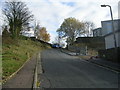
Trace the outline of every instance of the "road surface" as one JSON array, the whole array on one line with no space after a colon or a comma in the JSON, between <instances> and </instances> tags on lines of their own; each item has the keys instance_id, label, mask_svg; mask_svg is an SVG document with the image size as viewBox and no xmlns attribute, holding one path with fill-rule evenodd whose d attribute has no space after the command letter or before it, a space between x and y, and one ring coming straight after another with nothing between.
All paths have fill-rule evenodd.
<instances>
[{"instance_id":1,"label":"road surface","mask_svg":"<svg viewBox=\"0 0 120 90\"><path fill-rule=\"evenodd\" d=\"M84 60L79 59L79 58L74 56L70 56L66 54L61 52L60 50L56 49L51 49L44 51L41 56L42 56L42 65L44 72L42 76L41 74L41 87L46 88L118 88L118 73L114 72L110 70L99 66L92 63L88 62Z\"/></svg>"}]
</instances>

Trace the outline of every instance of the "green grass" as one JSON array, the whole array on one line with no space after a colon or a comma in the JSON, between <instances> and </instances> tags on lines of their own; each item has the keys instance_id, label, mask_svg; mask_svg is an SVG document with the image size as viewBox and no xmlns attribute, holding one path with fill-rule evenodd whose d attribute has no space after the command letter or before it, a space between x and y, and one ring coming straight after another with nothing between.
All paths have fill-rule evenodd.
<instances>
[{"instance_id":1,"label":"green grass","mask_svg":"<svg viewBox=\"0 0 120 90\"><path fill-rule=\"evenodd\" d=\"M39 42L36 42L29 39L25 39L24 37L20 39L13 39L9 37L3 37L2 40L3 41L2 45L3 43L2 48L2 68L3 74L2 72L2 77L3 81L5 79L20 68L26 61L27 60L31 57L36 53L39 51L40 51L48 47L48 46L45 45Z\"/></svg>"}]
</instances>

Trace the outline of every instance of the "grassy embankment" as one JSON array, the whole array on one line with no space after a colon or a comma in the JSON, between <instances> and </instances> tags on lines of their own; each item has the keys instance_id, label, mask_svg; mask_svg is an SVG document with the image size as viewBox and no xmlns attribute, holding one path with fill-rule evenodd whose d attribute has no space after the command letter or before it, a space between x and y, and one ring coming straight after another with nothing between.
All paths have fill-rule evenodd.
<instances>
[{"instance_id":1,"label":"grassy embankment","mask_svg":"<svg viewBox=\"0 0 120 90\"><path fill-rule=\"evenodd\" d=\"M47 48L50 47L46 45L36 41L36 42L24 37L23 37L20 39L18 39L16 40L9 37L5 37L5 39L3 36L2 41L2 73L3 71L2 76L2 78L3 80L10 76L13 73L19 69L25 62L37 52Z\"/></svg>"}]
</instances>

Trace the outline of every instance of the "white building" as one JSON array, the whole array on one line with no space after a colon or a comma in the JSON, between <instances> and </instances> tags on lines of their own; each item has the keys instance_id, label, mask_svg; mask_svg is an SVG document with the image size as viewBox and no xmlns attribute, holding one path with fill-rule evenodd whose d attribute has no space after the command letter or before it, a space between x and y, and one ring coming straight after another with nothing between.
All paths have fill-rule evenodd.
<instances>
[{"instance_id":1,"label":"white building","mask_svg":"<svg viewBox=\"0 0 120 90\"><path fill-rule=\"evenodd\" d=\"M105 38L105 45L106 49L110 49L115 47L114 38L113 30L111 29L113 29L112 26L112 21L110 20L106 21L103 21L101 22L102 26L102 34ZM119 41L120 33L120 19L115 20L113 22L114 26L115 34L116 39L117 47L120 47L120 39Z\"/></svg>"},{"instance_id":2,"label":"white building","mask_svg":"<svg viewBox=\"0 0 120 90\"><path fill-rule=\"evenodd\" d=\"M22 35L29 37L35 37L34 30L31 28L28 29L30 30L26 30L22 31Z\"/></svg>"},{"instance_id":3,"label":"white building","mask_svg":"<svg viewBox=\"0 0 120 90\"><path fill-rule=\"evenodd\" d=\"M103 36L102 35L102 28L97 28L93 30L93 37Z\"/></svg>"}]
</instances>

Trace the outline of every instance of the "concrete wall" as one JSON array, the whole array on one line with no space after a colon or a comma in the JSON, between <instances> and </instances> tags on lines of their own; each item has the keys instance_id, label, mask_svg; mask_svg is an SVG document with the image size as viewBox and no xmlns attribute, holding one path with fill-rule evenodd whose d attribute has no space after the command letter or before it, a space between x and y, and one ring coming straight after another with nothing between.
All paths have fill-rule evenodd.
<instances>
[{"instance_id":1,"label":"concrete wall","mask_svg":"<svg viewBox=\"0 0 120 90\"><path fill-rule=\"evenodd\" d=\"M108 35L110 36L105 37L105 45L106 49L113 48L114 46L114 42L113 35Z\"/></svg>"},{"instance_id":2,"label":"concrete wall","mask_svg":"<svg viewBox=\"0 0 120 90\"><path fill-rule=\"evenodd\" d=\"M67 49L71 50L69 51L80 52L80 54L86 54L86 53L90 54L89 51L91 52L91 49L93 51L97 51L101 49L105 49L105 42L104 44L105 41L103 37L80 37L75 40L78 40L71 45L67 47L69 48Z\"/></svg>"},{"instance_id":3,"label":"concrete wall","mask_svg":"<svg viewBox=\"0 0 120 90\"><path fill-rule=\"evenodd\" d=\"M114 42L113 32L112 28L113 30L112 25L112 21L110 20L108 21L104 21L100 22L102 23L102 33L104 37L105 35L105 45L106 49L114 48L115 47ZM119 39L120 35L120 24L119 26L120 22L120 19L116 20L114 20L114 28L116 36L117 47L120 47L120 43Z\"/></svg>"},{"instance_id":4,"label":"concrete wall","mask_svg":"<svg viewBox=\"0 0 120 90\"><path fill-rule=\"evenodd\" d=\"M114 48L115 47L114 43L114 39L113 34L106 36L105 39L105 45L106 49ZM116 35L116 39L117 47L120 47L120 32L117 32Z\"/></svg>"},{"instance_id":5,"label":"concrete wall","mask_svg":"<svg viewBox=\"0 0 120 90\"><path fill-rule=\"evenodd\" d=\"M119 58L120 54L119 51L120 53L120 48L118 48L118 52L115 52L115 48L110 48L112 49L100 50L99 49L98 54L100 58L104 58L106 60L115 62L120 63L120 59Z\"/></svg>"}]
</instances>

